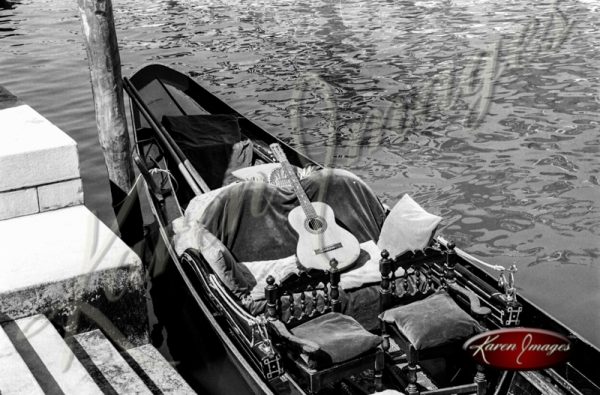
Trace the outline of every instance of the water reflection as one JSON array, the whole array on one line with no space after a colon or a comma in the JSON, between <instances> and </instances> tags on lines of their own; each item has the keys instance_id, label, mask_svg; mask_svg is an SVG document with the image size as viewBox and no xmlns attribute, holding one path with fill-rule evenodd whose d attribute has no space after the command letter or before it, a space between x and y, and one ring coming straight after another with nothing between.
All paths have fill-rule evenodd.
<instances>
[{"instance_id":1,"label":"water reflection","mask_svg":"<svg viewBox=\"0 0 600 395\"><path fill-rule=\"evenodd\" d=\"M0 0L0 9L8 10L10 9L14 9L15 7L15 3L14 1L4 0Z\"/></svg>"}]
</instances>

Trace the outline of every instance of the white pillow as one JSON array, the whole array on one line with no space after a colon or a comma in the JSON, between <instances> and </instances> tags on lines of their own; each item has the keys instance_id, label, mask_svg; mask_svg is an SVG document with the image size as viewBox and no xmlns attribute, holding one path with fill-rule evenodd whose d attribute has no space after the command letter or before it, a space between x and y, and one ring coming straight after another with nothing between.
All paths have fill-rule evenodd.
<instances>
[{"instance_id":1,"label":"white pillow","mask_svg":"<svg viewBox=\"0 0 600 395\"><path fill-rule=\"evenodd\" d=\"M389 251L391 258L407 251L413 251L420 250L426 247L434 231L442 219L441 217L431 214L426 211L406 193L402 198L393 208L385 220L382 228L377 246L381 249L385 249Z\"/></svg>"},{"instance_id":2,"label":"white pillow","mask_svg":"<svg viewBox=\"0 0 600 395\"><path fill-rule=\"evenodd\" d=\"M253 300L265 299L264 290L267 284L266 280L269 275L273 276L278 283L289 274L294 273L298 274L299 272L296 255L293 255L285 258L270 260L246 262L240 262L240 264L246 266L255 278L257 282L256 286L252 290L250 295Z\"/></svg>"},{"instance_id":3,"label":"white pillow","mask_svg":"<svg viewBox=\"0 0 600 395\"><path fill-rule=\"evenodd\" d=\"M379 268L380 254L381 252L372 239L368 241L360 244L361 250L365 251L369 254L370 258L364 265L359 268L342 273L340 277L340 287L345 290L361 287L363 284L377 283L381 281L381 274ZM400 273L403 274L403 269Z\"/></svg>"},{"instance_id":4,"label":"white pillow","mask_svg":"<svg viewBox=\"0 0 600 395\"><path fill-rule=\"evenodd\" d=\"M268 163L264 164L251 166L235 170L232 173L235 177L241 180L248 181L256 181L269 182L270 176L273 171L278 168L281 167L281 163Z\"/></svg>"}]
</instances>

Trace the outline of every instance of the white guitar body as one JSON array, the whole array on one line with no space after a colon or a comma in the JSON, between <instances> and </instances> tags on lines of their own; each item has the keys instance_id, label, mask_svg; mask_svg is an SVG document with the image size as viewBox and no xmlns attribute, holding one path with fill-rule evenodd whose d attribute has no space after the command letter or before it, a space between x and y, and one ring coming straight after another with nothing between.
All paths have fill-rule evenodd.
<instances>
[{"instance_id":1,"label":"white guitar body","mask_svg":"<svg viewBox=\"0 0 600 395\"><path fill-rule=\"evenodd\" d=\"M360 246L356 237L336 224L333 209L328 205L321 202L312 202L311 204L318 215L317 219L309 220L301 206L295 208L288 214L288 220L293 229L298 233L299 237L296 253L300 264L306 268L325 270L330 270L330 260L335 258L338 263L337 269L342 270L356 261L360 253Z\"/></svg>"}]
</instances>

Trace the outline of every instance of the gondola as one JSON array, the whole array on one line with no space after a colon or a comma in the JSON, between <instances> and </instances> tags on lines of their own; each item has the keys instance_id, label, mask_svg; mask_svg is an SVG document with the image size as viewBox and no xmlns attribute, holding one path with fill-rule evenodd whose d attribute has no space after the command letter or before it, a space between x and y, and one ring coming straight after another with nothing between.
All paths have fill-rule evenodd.
<instances>
[{"instance_id":1,"label":"gondola","mask_svg":"<svg viewBox=\"0 0 600 395\"><path fill-rule=\"evenodd\" d=\"M340 291L340 279L345 269L339 269L337 259L331 259L328 268L305 268L283 279L268 275L264 288L255 293L263 296L261 307L252 311L229 286L202 250L193 248L178 252L174 245L174 221L191 210L192 201L222 187L223 177L229 175L226 158L240 153L231 153L236 143L251 142L251 148L245 147L247 165L267 165L281 161L281 156L298 169L312 168L316 173L324 169L320 165L291 147L229 106L185 74L162 65L152 64L124 79L124 87L131 101L135 146L135 162L140 172L153 219L167 248L171 262L199 313L203 314L251 393L281 394L328 393L370 393L385 389L414 394L484 393L489 394L583 394L600 393L600 378L596 370L600 363L600 351L565 325L516 292L513 270L506 268L495 274L488 264L477 259L440 236L432 237L423 250L394 255L384 250L377 259L380 281L366 286L368 293ZM532 371L502 371L483 367L466 357L460 346L466 339L443 339L429 349L416 347L413 339L378 315L391 307L414 306L440 293L440 289L464 313L486 330L520 326L549 329L565 336L571 341L571 354L567 361L551 368ZM369 339L373 335L380 340L352 354L349 345L347 359L334 357L324 351L326 347L301 337L302 329L317 332L322 329L315 323L329 319L345 328L348 324ZM351 296L371 295L368 307L379 321L376 327L356 328L356 318L348 318L350 302L340 303L340 294ZM234 142L228 139L232 122L238 134ZM224 129L212 121L228 124ZM251 240L252 234L240 235Z\"/></svg>"}]
</instances>

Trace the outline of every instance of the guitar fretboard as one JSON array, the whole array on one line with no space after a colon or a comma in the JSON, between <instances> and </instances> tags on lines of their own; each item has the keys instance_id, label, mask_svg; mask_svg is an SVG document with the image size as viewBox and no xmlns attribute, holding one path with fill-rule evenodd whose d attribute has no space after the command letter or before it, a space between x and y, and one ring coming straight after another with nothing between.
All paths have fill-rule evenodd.
<instances>
[{"instance_id":1,"label":"guitar fretboard","mask_svg":"<svg viewBox=\"0 0 600 395\"><path fill-rule=\"evenodd\" d=\"M305 214L308 219L313 219L318 217L316 212L304 190L301 185L295 170L294 169L287 159L284 152L278 144L272 144L271 147L272 151L276 158L281 164L285 172L287 177L291 184L295 194Z\"/></svg>"}]
</instances>

